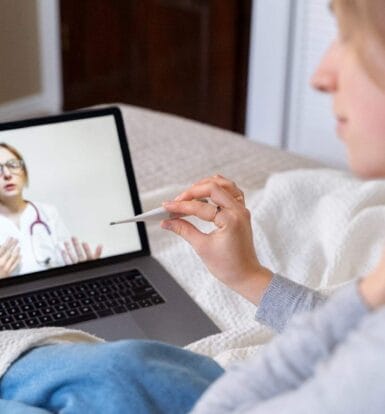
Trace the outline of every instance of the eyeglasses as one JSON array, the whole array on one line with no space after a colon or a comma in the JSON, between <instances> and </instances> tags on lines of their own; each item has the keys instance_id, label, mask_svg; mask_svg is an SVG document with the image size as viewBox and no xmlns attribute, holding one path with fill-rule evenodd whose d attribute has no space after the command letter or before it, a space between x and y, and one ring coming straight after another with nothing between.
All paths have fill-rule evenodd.
<instances>
[{"instance_id":1,"label":"eyeglasses","mask_svg":"<svg viewBox=\"0 0 385 414\"><path fill-rule=\"evenodd\" d=\"M18 173L24 168L24 164L23 160L13 159L14 160L10 160L3 164L0 164L0 176L4 175L4 167L7 167L8 171L12 174L14 174Z\"/></svg>"}]
</instances>

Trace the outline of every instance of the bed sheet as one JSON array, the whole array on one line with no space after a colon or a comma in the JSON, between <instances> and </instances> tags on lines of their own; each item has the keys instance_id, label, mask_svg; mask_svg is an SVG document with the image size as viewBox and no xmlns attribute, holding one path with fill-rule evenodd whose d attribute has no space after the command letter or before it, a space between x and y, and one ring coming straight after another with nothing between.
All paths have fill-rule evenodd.
<instances>
[{"instance_id":1,"label":"bed sheet","mask_svg":"<svg viewBox=\"0 0 385 414\"><path fill-rule=\"evenodd\" d=\"M343 171L329 169L317 162L246 140L240 135L173 116L121 105L144 211L156 207L164 200L171 199L188 186L202 177L220 173L234 180L245 192L247 205L251 212L255 247L262 264L286 277L314 288L330 291L367 273L376 262L385 245L385 181L364 182ZM225 367L234 362L255 355L274 333L254 320L256 308L216 280L208 271L189 245L173 234L161 229L157 223L147 225L152 253L216 324L222 332L191 344L187 348L214 358ZM192 220L202 231L210 231L212 225Z\"/></svg>"}]
</instances>

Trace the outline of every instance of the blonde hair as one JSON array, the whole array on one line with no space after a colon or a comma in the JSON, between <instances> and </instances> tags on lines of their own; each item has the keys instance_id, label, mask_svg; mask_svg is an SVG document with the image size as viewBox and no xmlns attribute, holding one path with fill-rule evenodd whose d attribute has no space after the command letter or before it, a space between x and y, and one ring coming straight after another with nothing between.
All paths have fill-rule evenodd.
<instances>
[{"instance_id":1,"label":"blonde hair","mask_svg":"<svg viewBox=\"0 0 385 414\"><path fill-rule=\"evenodd\" d=\"M0 142L0 147L1 147L7 150L15 156L16 158L17 159L23 162L23 170L25 177L25 184L28 185L29 181L29 177L27 168L24 160L18 150L12 146L8 144Z\"/></svg>"},{"instance_id":2,"label":"blonde hair","mask_svg":"<svg viewBox=\"0 0 385 414\"><path fill-rule=\"evenodd\" d=\"M385 0L332 0L331 6L336 15L342 35L346 35L353 43L359 60L371 78L378 84L385 89Z\"/></svg>"}]
</instances>

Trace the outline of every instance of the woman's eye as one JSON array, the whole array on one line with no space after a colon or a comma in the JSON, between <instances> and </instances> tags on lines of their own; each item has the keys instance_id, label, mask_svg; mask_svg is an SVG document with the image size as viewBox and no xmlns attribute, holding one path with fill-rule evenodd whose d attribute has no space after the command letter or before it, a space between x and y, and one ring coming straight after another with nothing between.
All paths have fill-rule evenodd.
<instances>
[{"instance_id":1,"label":"woman's eye","mask_svg":"<svg viewBox=\"0 0 385 414\"><path fill-rule=\"evenodd\" d=\"M13 169L19 169L21 166L20 162L17 160L12 160L8 162L6 163L8 164L6 164L8 168Z\"/></svg>"},{"instance_id":2,"label":"woman's eye","mask_svg":"<svg viewBox=\"0 0 385 414\"><path fill-rule=\"evenodd\" d=\"M343 30L339 30L338 34L338 38L341 43L347 43L349 41L350 37L350 35L347 30L341 31Z\"/></svg>"}]
</instances>

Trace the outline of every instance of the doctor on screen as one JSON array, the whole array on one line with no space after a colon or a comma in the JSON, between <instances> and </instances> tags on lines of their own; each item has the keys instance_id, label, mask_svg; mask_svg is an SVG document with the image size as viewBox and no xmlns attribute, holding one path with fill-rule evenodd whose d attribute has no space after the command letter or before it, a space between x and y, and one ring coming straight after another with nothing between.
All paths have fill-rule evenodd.
<instances>
[{"instance_id":1,"label":"doctor on screen","mask_svg":"<svg viewBox=\"0 0 385 414\"><path fill-rule=\"evenodd\" d=\"M22 157L16 149L6 143L0 143L0 278L44 270L51 268L99 258L102 252L102 246L98 245L92 252L88 243L80 243L76 238L71 236L55 208L49 205L25 200L22 194L24 188L28 183L28 170Z\"/></svg>"}]
</instances>

